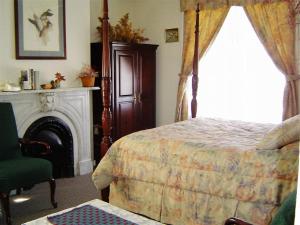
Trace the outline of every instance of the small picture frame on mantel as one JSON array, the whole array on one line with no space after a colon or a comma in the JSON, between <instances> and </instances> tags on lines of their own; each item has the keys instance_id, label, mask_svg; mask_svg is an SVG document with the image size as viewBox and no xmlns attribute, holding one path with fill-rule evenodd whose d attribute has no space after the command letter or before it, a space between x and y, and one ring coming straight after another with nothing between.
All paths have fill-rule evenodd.
<instances>
[{"instance_id":1,"label":"small picture frame on mantel","mask_svg":"<svg viewBox=\"0 0 300 225\"><path fill-rule=\"evenodd\" d=\"M65 0L15 0L15 25L16 47L16 59L66 59L66 50L65 5Z\"/></svg>"},{"instance_id":2,"label":"small picture frame on mantel","mask_svg":"<svg viewBox=\"0 0 300 225\"><path fill-rule=\"evenodd\" d=\"M165 31L165 35L166 43L174 42L178 42L179 40L179 33L178 28L174 28L170 29L166 29Z\"/></svg>"}]
</instances>

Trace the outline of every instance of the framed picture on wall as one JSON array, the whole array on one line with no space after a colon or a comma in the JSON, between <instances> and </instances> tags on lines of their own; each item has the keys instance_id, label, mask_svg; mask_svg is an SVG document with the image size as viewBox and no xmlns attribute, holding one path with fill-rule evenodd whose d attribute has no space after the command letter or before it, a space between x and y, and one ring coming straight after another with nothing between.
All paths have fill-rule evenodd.
<instances>
[{"instance_id":1,"label":"framed picture on wall","mask_svg":"<svg viewBox=\"0 0 300 225\"><path fill-rule=\"evenodd\" d=\"M66 59L66 43L65 20L65 0L15 0L15 19L16 53L16 59Z\"/></svg>"},{"instance_id":2,"label":"framed picture on wall","mask_svg":"<svg viewBox=\"0 0 300 225\"><path fill-rule=\"evenodd\" d=\"M179 35L178 28L174 28L170 29L166 29L165 32L165 38L167 43L174 42L178 42L179 40Z\"/></svg>"}]
</instances>

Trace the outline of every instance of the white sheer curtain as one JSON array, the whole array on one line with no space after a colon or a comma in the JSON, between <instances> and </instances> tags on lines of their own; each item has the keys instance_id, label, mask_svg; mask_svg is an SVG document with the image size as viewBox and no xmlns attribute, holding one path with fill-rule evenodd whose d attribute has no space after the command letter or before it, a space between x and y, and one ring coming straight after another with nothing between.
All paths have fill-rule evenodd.
<instances>
[{"instance_id":1,"label":"white sheer curtain","mask_svg":"<svg viewBox=\"0 0 300 225\"><path fill-rule=\"evenodd\" d=\"M282 114L282 104L285 81L283 76L273 63L256 35L242 7L231 7L230 11L215 41L206 54L199 62L198 112L196 116L212 117L257 122L266 122L277 123L281 122Z\"/></svg>"}]
</instances>

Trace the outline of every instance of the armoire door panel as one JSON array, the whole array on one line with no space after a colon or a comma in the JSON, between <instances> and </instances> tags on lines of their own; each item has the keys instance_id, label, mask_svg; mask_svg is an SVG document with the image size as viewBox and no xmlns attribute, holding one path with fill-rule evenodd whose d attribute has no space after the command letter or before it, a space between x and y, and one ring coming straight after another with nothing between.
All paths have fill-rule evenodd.
<instances>
[{"instance_id":1,"label":"armoire door panel","mask_svg":"<svg viewBox=\"0 0 300 225\"><path fill-rule=\"evenodd\" d=\"M140 119L141 123L139 125L139 129L141 130L145 129L154 128L155 126L155 103L151 100L145 100L140 103L140 114L141 118Z\"/></svg>"},{"instance_id":2,"label":"armoire door panel","mask_svg":"<svg viewBox=\"0 0 300 225\"><path fill-rule=\"evenodd\" d=\"M116 49L115 50L115 86L116 96L114 96L118 99L131 96L134 97L136 92L137 92L136 87L138 70L137 72L137 52L132 50Z\"/></svg>"},{"instance_id":3,"label":"armoire door panel","mask_svg":"<svg viewBox=\"0 0 300 225\"><path fill-rule=\"evenodd\" d=\"M156 63L155 56L155 52L151 51L150 52L146 51L140 53L139 60L140 67L139 69L139 73L141 74L139 83L141 100L146 99L153 99L155 102L155 88L156 76L155 78L156 69L155 65Z\"/></svg>"},{"instance_id":4,"label":"armoire door panel","mask_svg":"<svg viewBox=\"0 0 300 225\"><path fill-rule=\"evenodd\" d=\"M125 96L133 96L134 94L134 83L135 77L134 60L134 55L125 55L119 54L118 57L118 75L119 95L120 97Z\"/></svg>"},{"instance_id":5,"label":"armoire door panel","mask_svg":"<svg viewBox=\"0 0 300 225\"><path fill-rule=\"evenodd\" d=\"M135 131L136 130L135 115L135 102L133 101L124 102L126 101L122 102L119 102L117 108L117 119L118 117L117 124L117 137L115 138L119 138L126 135L131 133Z\"/></svg>"},{"instance_id":6,"label":"armoire door panel","mask_svg":"<svg viewBox=\"0 0 300 225\"><path fill-rule=\"evenodd\" d=\"M140 64L139 73L141 74L139 82L140 94L139 92L140 108L140 115L141 117L139 126L141 130L143 129L147 129L155 127L155 101L156 91L155 87L156 79L155 75L156 71L155 63L156 65L155 52L153 49L147 49L139 52L139 66Z\"/></svg>"},{"instance_id":7,"label":"armoire door panel","mask_svg":"<svg viewBox=\"0 0 300 225\"><path fill-rule=\"evenodd\" d=\"M129 134L138 130L136 126L137 126L136 118L138 117L138 113L137 100L139 88L138 85L139 81L138 66L138 53L135 49L120 47L116 47L114 50L115 65L114 80L114 101L115 109L114 118L116 127L115 131L115 140L125 135Z\"/></svg>"}]
</instances>

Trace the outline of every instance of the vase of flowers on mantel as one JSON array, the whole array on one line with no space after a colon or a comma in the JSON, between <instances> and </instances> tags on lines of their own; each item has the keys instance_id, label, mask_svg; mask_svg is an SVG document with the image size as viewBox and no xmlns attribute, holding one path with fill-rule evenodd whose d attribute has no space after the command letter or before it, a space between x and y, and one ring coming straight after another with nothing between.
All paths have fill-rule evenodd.
<instances>
[{"instance_id":1,"label":"vase of flowers on mantel","mask_svg":"<svg viewBox=\"0 0 300 225\"><path fill-rule=\"evenodd\" d=\"M82 68L80 74L79 72L79 77L81 80L83 88L84 87L93 87L95 83L95 78L98 74L92 67L88 65L84 65Z\"/></svg>"}]
</instances>

